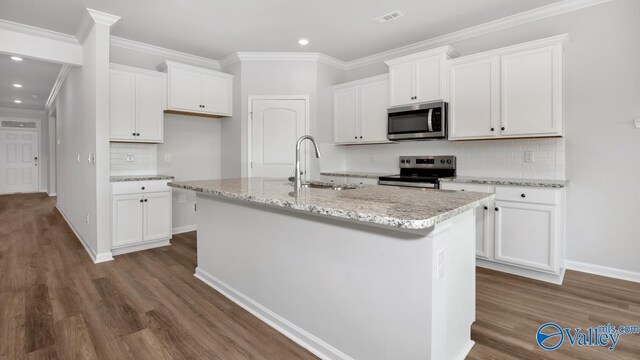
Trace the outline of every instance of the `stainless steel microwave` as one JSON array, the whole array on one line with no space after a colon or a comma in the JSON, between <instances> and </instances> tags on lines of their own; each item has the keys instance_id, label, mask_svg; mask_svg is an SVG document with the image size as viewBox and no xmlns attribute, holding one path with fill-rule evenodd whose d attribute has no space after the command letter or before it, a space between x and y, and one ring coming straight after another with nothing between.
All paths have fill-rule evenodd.
<instances>
[{"instance_id":1,"label":"stainless steel microwave","mask_svg":"<svg viewBox=\"0 0 640 360\"><path fill-rule=\"evenodd\" d=\"M447 116L448 104L443 101L436 101L391 108L388 109L388 139L393 141L408 140L421 140L444 139L447 137Z\"/></svg>"}]
</instances>

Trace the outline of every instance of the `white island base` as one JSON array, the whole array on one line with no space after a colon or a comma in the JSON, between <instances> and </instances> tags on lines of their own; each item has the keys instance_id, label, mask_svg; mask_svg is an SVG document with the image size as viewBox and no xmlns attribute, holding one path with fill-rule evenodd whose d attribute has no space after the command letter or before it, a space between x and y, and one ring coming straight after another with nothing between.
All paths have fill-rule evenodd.
<instances>
[{"instance_id":1,"label":"white island base","mask_svg":"<svg viewBox=\"0 0 640 360\"><path fill-rule=\"evenodd\" d=\"M197 267L195 276L317 356L328 359L404 359L463 360L471 349L470 328L475 318L475 218L472 209L425 230L407 230L356 222L198 193Z\"/></svg>"}]
</instances>

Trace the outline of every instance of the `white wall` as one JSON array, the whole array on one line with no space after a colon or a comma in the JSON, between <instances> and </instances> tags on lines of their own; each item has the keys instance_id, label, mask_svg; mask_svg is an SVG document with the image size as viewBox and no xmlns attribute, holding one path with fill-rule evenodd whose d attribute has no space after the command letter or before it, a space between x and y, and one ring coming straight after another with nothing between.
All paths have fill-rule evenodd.
<instances>
[{"instance_id":1,"label":"white wall","mask_svg":"<svg viewBox=\"0 0 640 360\"><path fill-rule=\"evenodd\" d=\"M59 144L56 150L57 162L57 196L58 207L78 234L94 261L105 261L111 259L110 219L109 144L109 26L94 23L88 32L83 43L83 66L71 70L56 99L57 133ZM94 164L89 161L90 154L95 154L96 160Z\"/></svg>"},{"instance_id":2,"label":"white wall","mask_svg":"<svg viewBox=\"0 0 640 360\"><path fill-rule=\"evenodd\" d=\"M637 18L640 13L640 2L635 0L617 0L607 3L451 44L464 55L566 33L571 37L565 53L565 71L566 177L570 181L567 191L567 259L569 260L640 273L640 243L635 223L640 212L640 192L635 190L640 180L640 167L636 158L640 151L640 130L633 128L631 119L640 118L640 67L637 62L640 57L640 23ZM378 63L347 72L347 79L352 80L387 72L385 64ZM347 149L347 164L353 164L368 148ZM387 148L398 155L407 153L407 145L391 146ZM433 146L425 144L424 153L429 153Z\"/></svg>"},{"instance_id":3,"label":"white wall","mask_svg":"<svg viewBox=\"0 0 640 360\"><path fill-rule=\"evenodd\" d=\"M32 110L13 108L0 107L0 116L3 120L28 121L35 121L39 129L39 155L39 170L40 174L39 183L39 192L48 192L49 176L49 128L46 113L43 111Z\"/></svg>"},{"instance_id":4,"label":"white wall","mask_svg":"<svg viewBox=\"0 0 640 360\"><path fill-rule=\"evenodd\" d=\"M157 167L158 173L175 176L176 180L192 180L217 179L221 177L221 119L174 115L165 115L164 134L164 143L157 145ZM178 229L196 225L195 214L193 210L193 203L195 199L195 192L173 189L173 228ZM165 155L170 153L170 161L166 161Z\"/></svg>"}]
</instances>

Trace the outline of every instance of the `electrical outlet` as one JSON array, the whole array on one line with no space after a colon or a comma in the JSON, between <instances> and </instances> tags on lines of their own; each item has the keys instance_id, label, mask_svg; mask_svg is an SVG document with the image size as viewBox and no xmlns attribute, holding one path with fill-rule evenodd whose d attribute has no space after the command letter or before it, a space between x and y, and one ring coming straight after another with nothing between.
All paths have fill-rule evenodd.
<instances>
[{"instance_id":1,"label":"electrical outlet","mask_svg":"<svg viewBox=\"0 0 640 360\"><path fill-rule=\"evenodd\" d=\"M437 279L442 279L445 275L445 251L446 250L442 249L437 253Z\"/></svg>"},{"instance_id":2,"label":"electrical outlet","mask_svg":"<svg viewBox=\"0 0 640 360\"><path fill-rule=\"evenodd\" d=\"M169 153L165 153L165 154L164 158L165 162L170 162L171 160L171 154Z\"/></svg>"},{"instance_id":3,"label":"electrical outlet","mask_svg":"<svg viewBox=\"0 0 640 360\"><path fill-rule=\"evenodd\" d=\"M79 152L77 155L77 161L79 164L80 161L80 157L81 159Z\"/></svg>"},{"instance_id":4,"label":"electrical outlet","mask_svg":"<svg viewBox=\"0 0 640 360\"><path fill-rule=\"evenodd\" d=\"M126 153L126 162L134 162L135 160L135 154L131 152L130 153Z\"/></svg>"},{"instance_id":5,"label":"electrical outlet","mask_svg":"<svg viewBox=\"0 0 640 360\"><path fill-rule=\"evenodd\" d=\"M86 224L89 224L90 222L90 217L89 213L85 213L85 220Z\"/></svg>"},{"instance_id":6,"label":"electrical outlet","mask_svg":"<svg viewBox=\"0 0 640 360\"><path fill-rule=\"evenodd\" d=\"M524 154L524 162L527 163L534 163L536 162L535 157L535 152L531 151L525 151Z\"/></svg>"},{"instance_id":7,"label":"electrical outlet","mask_svg":"<svg viewBox=\"0 0 640 360\"><path fill-rule=\"evenodd\" d=\"M371 162L375 163L376 161L377 163L378 159L377 155L371 155L370 160L371 158Z\"/></svg>"}]
</instances>

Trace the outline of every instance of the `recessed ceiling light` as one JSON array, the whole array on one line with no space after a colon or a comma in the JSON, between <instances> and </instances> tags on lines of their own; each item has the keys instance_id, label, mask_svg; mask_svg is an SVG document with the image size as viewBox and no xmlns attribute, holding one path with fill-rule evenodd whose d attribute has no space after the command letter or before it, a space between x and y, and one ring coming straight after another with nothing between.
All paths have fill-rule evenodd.
<instances>
[{"instance_id":1,"label":"recessed ceiling light","mask_svg":"<svg viewBox=\"0 0 640 360\"><path fill-rule=\"evenodd\" d=\"M37 99L39 96L37 94L33 94L32 97L33 99Z\"/></svg>"},{"instance_id":2,"label":"recessed ceiling light","mask_svg":"<svg viewBox=\"0 0 640 360\"><path fill-rule=\"evenodd\" d=\"M22 104L22 101L17 99L13 101L15 102L14 103L20 104L21 102Z\"/></svg>"},{"instance_id":3,"label":"recessed ceiling light","mask_svg":"<svg viewBox=\"0 0 640 360\"><path fill-rule=\"evenodd\" d=\"M16 56L11 56L11 59L15 61L23 61L23 58Z\"/></svg>"},{"instance_id":4,"label":"recessed ceiling light","mask_svg":"<svg viewBox=\"0 0 640 360\"><path fill-rule=\"evenodd\" d=\"M309 44L309 41L310 40L302 38L304 39L299 39L298 43L303 46L305 46Z\"/></svg>"},{"instance_id":5,"label":"recessed ceiling light","mask_svg":"<svg viewBox=\"0 0 640 360\"><path fill-rule=\"evenodd\" d=\"M13 87L18 88L22 88L22 85L18 83L14 83L13 86Z\"/></svg>"}]
</instances>

